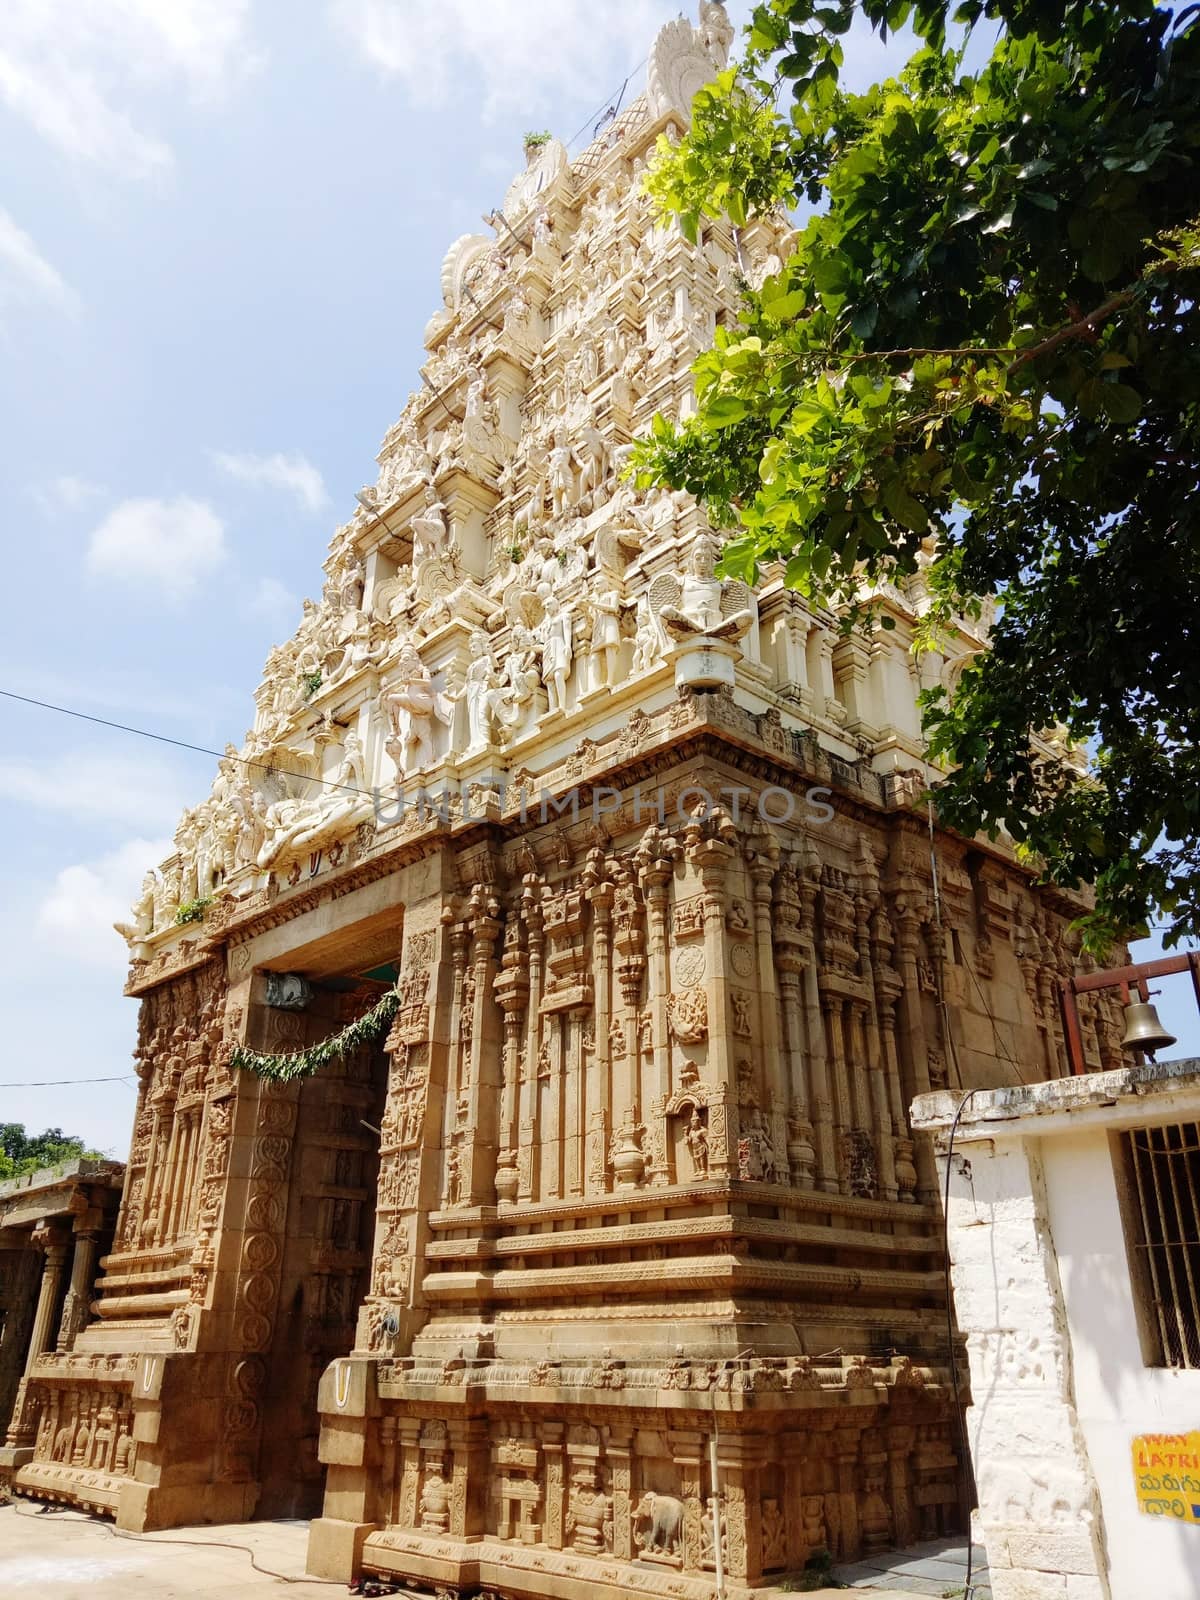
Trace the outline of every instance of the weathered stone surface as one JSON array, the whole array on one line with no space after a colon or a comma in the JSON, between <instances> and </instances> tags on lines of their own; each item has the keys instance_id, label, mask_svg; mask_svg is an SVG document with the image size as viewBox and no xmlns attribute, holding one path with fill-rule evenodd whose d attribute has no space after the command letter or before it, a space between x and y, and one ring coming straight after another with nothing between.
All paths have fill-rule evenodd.
<instances>
[{"instance_id":1,"label":"weathered stone surface","mask_svg":"<svg viewBox=\"0 0 1200 1600\"><path fill-rule=\"evenodd\" d=\"M461 238L448 251L421 384L384 440L377 479L333 539L322 597L269 659L247 741L226 751L209 796L189 812L128 924L141 1086L120 1223L79 1348L90 1364L39 1372L37 1459L14 1474L18 1490L83 1497L52 1445L62 1408L99 1406L110 1362L138 1443L107 1503L129 1526L243 1513L313 1515L313 1570L347 1579L360 1564L429 1586L594 1599L597 1588L699 1599L713 1589L718 1536L730 1595L761 1586L825 1548L839 1559L959 1528L965 1507L947 1372L936 1165L905 1114L915 1093L1056 1069L1053 993L1072 904L1043 894L1004 852L935 831L936 895L910 644L926 599L921 578L877 597L896 629L847 634L767 570L756 589L713 575L717 539L687 494L641 493L622 478L630 441L657 412L689 413L692 358L787 251L788 217L709 225L697 246L654 218L639 181L659 134L683 126L691 91L726 57L729 19L707 0L698 26L679 18L655 43L649 86L576 161L555 141L532 147L491 234ZM229 1068L234 1045L282 1055L327 1038L396 986L391 1030L308 1078L278 1085ZM703 653L729 666L720 687L677 686L675 665ZM965 622L944 657L921 657L925 683L986 642ZM1044 1386L1054 1324L1027 1333ZM1004 1226L1018 1238L1030 1215L1012 1183ZM1111 1017L1091 1035L1098 1065L1113 1061Z\"/></svg>"}]
</instances>

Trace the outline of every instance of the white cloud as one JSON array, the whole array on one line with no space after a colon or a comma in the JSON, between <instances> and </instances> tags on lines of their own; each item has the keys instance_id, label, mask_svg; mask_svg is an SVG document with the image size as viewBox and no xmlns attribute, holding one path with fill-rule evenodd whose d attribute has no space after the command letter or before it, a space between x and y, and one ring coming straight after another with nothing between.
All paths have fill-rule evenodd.
<instances>
[{"instance_id":1,"label":"white cloud","mask_svg":"<svg viewBox=\"0 0 1200 1600\"><path fill-rule=\"evenodd\" d=\"M79 511L106 493L104 487L91 481L69 474L62 474L44 485L35 486L29 491L43 513L48 516Z\"/></svg>"},{"instance_id":2,"label":"white cloud","mask_svg":"<svg viewBox=\"0 0 1200 1600\"><path fill-rule=\"evenodd\" d=\"M485 118L536 106L540 96L574 97L597 102L644 56L656 33L677 9L661 0L627 0L599 11L593 0L557 0L553 6L526 0L442 0L437 6L415 5L408 0L331 0L335 24L376 68L400 81L417 104L442 105L464 94L464 78L482 83Z\"/></svg>"},{"instance_id":3,"label":"white cloud","mask_svg":"<svg viewBox=\"0 0 1200 1600\"><path fill-rule=\"evenodd\" d=\"M32 237L19 226L8 211L0 206L0 306L7 302L35 299L43 301L70 315L77 315L81 304L77 293L54 266L42 255Z\"/></svg>"},{"instance_id":4,"label":"white cloud","mask_svg":"<svg viewBox=\"0 0 1200 1600\"><path fill-rule=\"evenodd\" d=\"M124 939L114 931L113 922L129 920L129 911L148 869L164 858L172 848L170 840L150 840L138 837L93 861L62 868L38 909L35 926L39 940L53 944L61 959L121 971L129 960Z\"/></svg>"},{"instance_id":5,"label":"white cloud","mask_svg":"<svg viewBox=\"0 0 1200 1600\"><path fill-rule=\"evenodd\" d=\"M224 561L226 554L223 523L208 504L182 495L170 501L146 498L125 500L115 507L92 532L87 555L88 569L98 575L160 586L169 598L179 599Z\"/></svg>"},{"instance_id":6,"label":"white cloud","mask_svg":"<svg viewBox=\"0 0 1200 1600\"><path fill-rule=\"evenodd\" d=\"M189 779L181 764L134 746L134 750L119 754L115 749L75 748L47 761L35 761L25 758L0 760L0 800L9 801L40 818L63 818L82 825L113 824L155 832L173 828L191 792L201 790L204 780ZM202 771L203 758L196 756L197 770Z\"/></svg>"},{"instance_id":7,"label":"white cloud","mask_svg":"<svg viewBox=\"0 0 1200 1600\"><path fill-rule=\"evenodd\" d=\"M329 503L322 473L299 452L288 455L279 452L264 457L248 453L236 454L213 451L212 458L221 471L238 481L251 486L273 488L292 495L303 510L314 514L324 509Z\"/></svg>"},{"instance_id":8,"label":"white cloud","mask_svg":"<svg viewBox=\"0 0 1200 1600\"><path fill-rule=\"evenodd\" d=\"M171 165L171 149L160 136L138 125L136 103L148 94L183 92L195 100L212 98L253 61L246 41L247 0L64 0L5 0L0 46L0 99L48 142L70 158L130 177L146 177Z\"/></svg>"}]
</instances>

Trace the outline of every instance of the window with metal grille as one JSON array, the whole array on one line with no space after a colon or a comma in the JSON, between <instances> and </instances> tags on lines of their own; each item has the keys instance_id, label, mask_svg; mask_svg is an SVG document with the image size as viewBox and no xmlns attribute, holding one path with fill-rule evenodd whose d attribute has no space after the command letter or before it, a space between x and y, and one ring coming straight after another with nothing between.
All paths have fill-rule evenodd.
<instances>
[{"instance_id":1,"label":"window with metal grille","mask_svg":"<svg viewBox=\"0 0 1200 1600\"><path fill-rule=\"evenodd\" d=\"M1134 1129L1119 1136L1122 1158L1118 1165L1123 1215L1144 1357L1148 1366L1200 1369L1200 1123Z\"/></svg>"}]
</instances>

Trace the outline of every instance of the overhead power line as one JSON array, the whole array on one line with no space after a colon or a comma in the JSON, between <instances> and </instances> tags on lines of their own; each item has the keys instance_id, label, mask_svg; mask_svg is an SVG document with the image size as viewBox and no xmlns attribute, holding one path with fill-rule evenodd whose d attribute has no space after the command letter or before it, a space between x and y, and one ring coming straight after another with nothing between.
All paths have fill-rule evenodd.
<instances>
[{"instance_id":1,"label":"overhead power line","mask_svg":"<svg viewBox=\"0 0 1200 1600\"><path fill-rule=\"evenodd\" d=\"M228 760L247 768L290 777L374 799L374 792L328 779L314 777L284 768L269 760L256 760L228 754L139 727L109 720L71 708L0 689L0 697L104 727L209 756L219 760Z\"/></svg>"},{"instance_id":2,"label":"overhead power line","mask_svg":"<svg viewBox=\"0 0 1200 1600\"><path fill-rule=\"evenodd\" d=\"M70 1086L81 1084L119 1082L132 1083L136 1081L129 1073L121 1075L57 1080L43 1080L4 1082L0 1083L0 1089L33 1087Z\"/></svg>"}]
</instances>

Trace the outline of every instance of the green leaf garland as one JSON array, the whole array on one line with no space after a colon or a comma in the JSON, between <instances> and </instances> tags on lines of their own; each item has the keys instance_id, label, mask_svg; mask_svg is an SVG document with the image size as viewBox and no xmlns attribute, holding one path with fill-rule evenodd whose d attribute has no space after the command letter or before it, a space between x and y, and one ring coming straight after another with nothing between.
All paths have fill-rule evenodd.
<instances>
[{"instance_id":1,"label":"green leaf garland","mask_svg":"<svg viewBox=\"0 0 1200 1600\"><path fill-rule=\"evenodd\" d=\"M399 996L394 989L383 995L373 1008L335 1034L300 1051L282 1054L263 1053L240 1044L232 1047L230 1066L279 1082L289 1082L312 1075L355 1048L376 1038L391 1021L399 1005Z\"/></svg>"}]
</instances>

